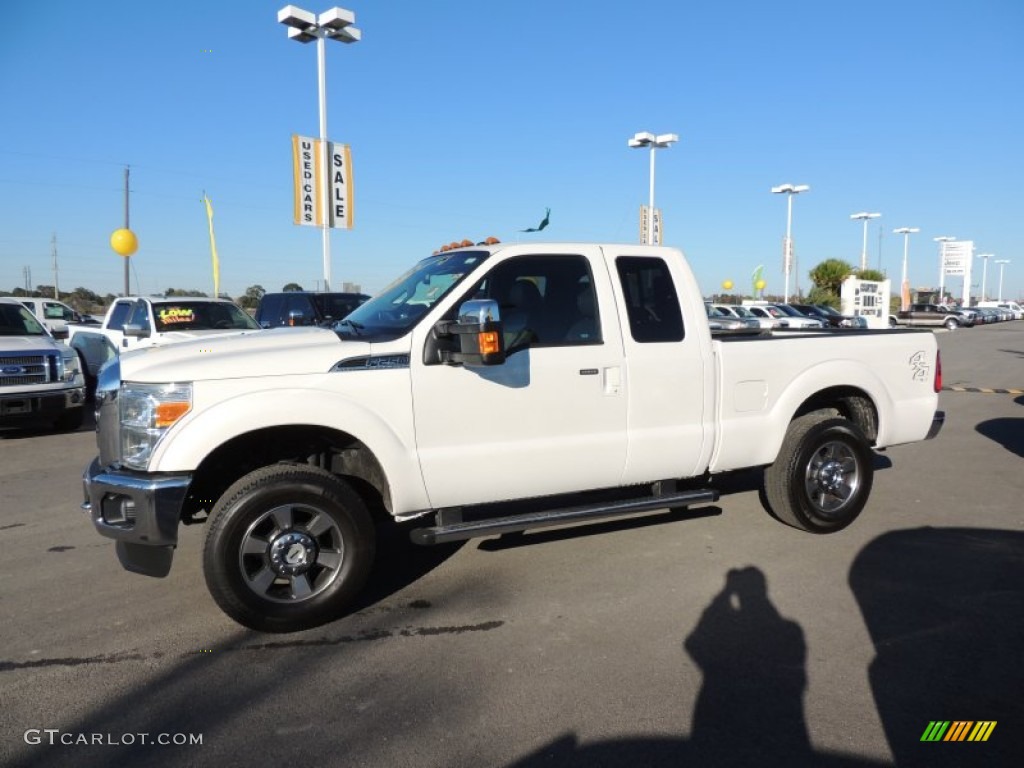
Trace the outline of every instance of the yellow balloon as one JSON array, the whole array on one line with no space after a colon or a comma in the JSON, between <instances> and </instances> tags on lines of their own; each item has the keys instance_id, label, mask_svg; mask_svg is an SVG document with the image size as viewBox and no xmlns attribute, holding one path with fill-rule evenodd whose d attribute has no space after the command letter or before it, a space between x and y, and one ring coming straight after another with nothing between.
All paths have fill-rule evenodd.
<instances>
[{"instance_id":1,"label":"yellow balloon","mask_svg":"<svg viewBox=\"0 0 1024 768\"><path fill-rule=\"evenodd\" d=\"M130 229L122 228L114 231L111 236L110 243L113 250L120 255L125 257L129 257L137 251L138 243L136 236Z\"/></svg>"},{"instance_id":2,"label":"yellow balloon","mask_svg":"<svg viewBox=\"0 0 1024 768\"><path fill-rule=\"evenodd\" d=\"M755 284L756 289L760 291L761 290L763 290L766 286L766 281L762 280L758 280Z\"/></svg>"},{"instance_id":3,"label":"yellow balloon","mask_svg":"<svg viewBox=\"0 0 1024 768\"><path fill-rule=\"evenodd\" d=\"M733 287L733 281L727 279L722 282L722 288L726 290L731 290Z\"/></svg>"}]
</instances>

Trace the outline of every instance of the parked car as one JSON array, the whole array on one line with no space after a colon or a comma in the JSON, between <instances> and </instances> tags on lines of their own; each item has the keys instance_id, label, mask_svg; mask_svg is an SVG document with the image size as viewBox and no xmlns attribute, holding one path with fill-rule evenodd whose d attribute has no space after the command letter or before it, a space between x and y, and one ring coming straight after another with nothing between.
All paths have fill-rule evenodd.
<instances>
[{"instance_id":1,"label":"parked car","mask_svg":"<svg viewBox=\"0 0 1024 768\"><path fill-rule=\"evenodd\" d=\"M822 328L826 326L825 322L817 318L811 318L787 304L752 303L748 304L743 304L758 315L763 311L778 321L781 327L804 329Z\"/></svg>"},{"instance_id":2,"label":"parked car","mask_svg":"<svg viewBox=\"0 0 1024 768\"><path fill-rule=\"evenodd\" d=\"M844 328L856 328L863 329L868 327L866 319L859 316L847 316L826 305L792 304L794 308L808 316L817 318L825 322L829 327Z\"/></svg>"},{"instance_id":3,"label":"parked car","mask_svg":"<svg viewBox=\"0 0 1024 768\"><path fill-rule=\"evenodd\" d=\"M368 295L360 293L337 293L327 292L290 291L277 293L266 293L261 298L255 314L255 321L263 328L283 326L329 326L342 319L370 298Z\"/></svg>"},{"instance_id":4,"label":"parked car","mask_svg":"<svg viewBox=\"0 0 1024 768\"><path fill-rule=\"evenodd\" d=\"M1009 319L1022 319L1024 316L1024 310L1018 302L1010 301L979 301L976 308L993 308L999 310L1003 310L1002 314Z\"/></svg>"},{"instance_id":5,"label":"parked car","mask_svg":"<svg viewBox=\"0 0 1024 768\"><path fill-rule=\"evenodd\" d=\"M747 331L754 330L760 332L761 326L755 317L742 318L727 312L714 306L709 303L705 303L709 326L712 331Z\"/></svg>"},{"instance_id":6,"label":"parked car","mask_svg":"<svg viewBox=\"0 0 1024 768\"><path fill-rule=\"evenodd\" d=\"M789 327L788 316L780 310L770 305L764 305L742 305L748 310L762 321L762 327L779 328Z\"/></svg>"},{"instance_id":7,"label":"parked car","mask_svg":"<svg viewBox=\"0 0 1024 768\"><path fill-rule=\"evenodd\" d=\"M759 325L762 329L770 329L781 326L778 320L767 313L760 314L755 312L749 307L741 305L712 305L717 308L732 313L734 316L742 318L751 318L757 321Z\"/></svg>"}]
</instances>

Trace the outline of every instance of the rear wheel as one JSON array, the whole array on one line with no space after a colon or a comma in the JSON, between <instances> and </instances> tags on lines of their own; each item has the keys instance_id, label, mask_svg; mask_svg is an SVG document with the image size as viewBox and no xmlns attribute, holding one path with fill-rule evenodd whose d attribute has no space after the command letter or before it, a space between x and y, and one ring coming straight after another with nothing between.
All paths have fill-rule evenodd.
<instances>
[{"instance_id":1,"label":"rear wheel","mask_svg":"<svg viewBox=\"0 0 1024 768\"><path fill-rule=\"evenodd\" d=\"M795 419L790 425L775 463L764 471L764 496L770 511L783 522L806 531L824 533L838 531L852 523L863 509L869 496L873 480L873 456L869 443L859 428L848 420L834 417L831 413L817 412Z\"/></svg>"},{"instance_id":2,"label":"rear wheel","mask_svg":"<svg viewBox=\"0 0 1024 768\"><path fill-rule=\"evenodd\" d=\"M296 464L280 464L258 469L241 478L225 492L212 511L203 555L204 573L211 595L224 612L246 627L269 632L290 632L309 628L337 618L364 586L375 554L374 525L363 501L347 482L320 468Z\"/></svg>"}]
</instances>

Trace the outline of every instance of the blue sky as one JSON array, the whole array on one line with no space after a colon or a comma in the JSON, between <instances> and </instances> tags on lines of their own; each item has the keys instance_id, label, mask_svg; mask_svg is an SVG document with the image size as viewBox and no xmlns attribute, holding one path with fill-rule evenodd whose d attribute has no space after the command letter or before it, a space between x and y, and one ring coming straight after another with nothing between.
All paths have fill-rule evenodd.
<instances>
[{"instance_id":1,"label":"blue sky","mask_svg":"<svg viewBox=\"0 0 1024 768\"><path fill-rule=\"evenodd\" d=\"M329 138L352 145L356 201L354 230L332 232L334 288L349 280L371 293L443 243L465 238L538 239L516 231L536 225L551 207L546 239L636 242L638 207L648 199L648 153L626 147L635 132L679 133L680 143L657 153L656 201L664 216L666 243L684 249L707 294L729 278L743 289L756 265L764 264L769 292L782 292L781 245L786 219L786 198L768 191L782 182L812 185L794 200L793 233L805 288L807 268L828 257L859 263L863 226L848 217L859 210L883 213L869 228L869 263L898 280L904 246L894 227L921 227L910 239L910 282L917 287L938 283L938 235L953 235L1005 260L1003 297L1024 296L1024 98L1024 4L1016 0L805 2L649 0L640 6L591 0L347 2L364 37L358 45L327 44ZM203 191L213 200L222 290L236 296L255 283L275 291L293 280L312 290L322 277L320 232L292 224L291 135L318 132L315 46L290 42L275 15L285 2L184 2L157 4L131 2L19 4L6 8L0 46L0 291L24 285L23 267L31 267L33 284L53 284L51 238L56 233L62 291L81 285L103 294L123 290L123 261L110 249L109 234L123 224L123 168L131 165L131 226L140 240L131 286L149 294L173 287L213 291ZM989 262L987 292L996 294L999 269Z\"/></svg>"}]
</instances>

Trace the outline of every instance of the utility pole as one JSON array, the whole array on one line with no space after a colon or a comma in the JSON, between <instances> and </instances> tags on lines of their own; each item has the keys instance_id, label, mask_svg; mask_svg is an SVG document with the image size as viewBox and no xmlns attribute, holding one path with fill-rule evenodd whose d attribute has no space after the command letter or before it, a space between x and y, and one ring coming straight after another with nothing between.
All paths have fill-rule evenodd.
<instances>
[{"instance_id":1,"label":"utility pole","mask_svg":"<svg viewBox=\"0 0 1024 768\"><path fill-rule=\"evenodd\" d=\"M24 287L27 293L31 290L31 268L28 266L24 266L23 269Z\"/></svg>"},{"instance_id":2,"label":"utility pole","mask_svg":"<svg viewBox=\"0 0 1024 768\"><path fill-rule=\"evenodd\" d=\"M124 229L130 231L129 216L129 177L130 167L126 165L124 171ZM130 255L124 259L124 296L130 296Z\"/></svg>"},{"instance_id":3,"label":"utility pole","mask_svg":"<svg viewBox=\"0 0 1024 768\"><path fill-rule=\"evenodd\" d=\"M54 277L54 299L58 302L60 299L59 293L58 272L57 246L56 244L56 234L53 232L52 241L52 257Z\"/></svg>"}]
</instances>

